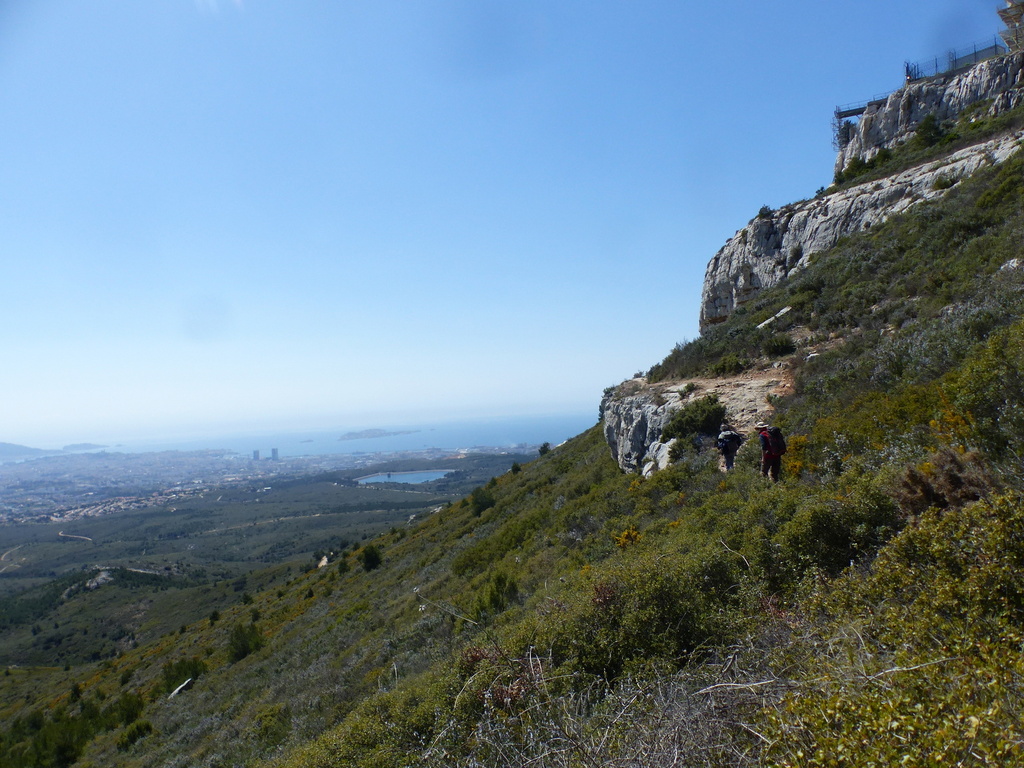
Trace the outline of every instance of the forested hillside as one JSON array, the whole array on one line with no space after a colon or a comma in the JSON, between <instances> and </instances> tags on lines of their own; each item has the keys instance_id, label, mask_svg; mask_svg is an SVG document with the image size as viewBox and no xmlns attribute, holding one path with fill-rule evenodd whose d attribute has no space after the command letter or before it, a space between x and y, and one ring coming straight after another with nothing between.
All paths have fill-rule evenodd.
<instances>
[{"instance_id":1,"label":"forested hillside","mask_svg":"<svg viewBox=\"0 0 1024 768\"><path fill-rule=\"evenodd\" d=\"M794 372L795 395L771 403L790 441L780 484L759 476L755 440L741 448L735 471L722 474L710 436L682 434L676 461L647 480L619 471L597 427L498 477L426 519L378 536L321 569L311 569L201 621L105 661L64 670L8 669L3 680L0 764L12 766L528 766L724 766L1013 765L1024 761L1024 468L1024 160L1018 156L953 184L949 194L815 256L809 266L651 368L649 379L676 380L781 364ZM789 306L782 326L756 327Z\"/></svg>"}]
</instances>

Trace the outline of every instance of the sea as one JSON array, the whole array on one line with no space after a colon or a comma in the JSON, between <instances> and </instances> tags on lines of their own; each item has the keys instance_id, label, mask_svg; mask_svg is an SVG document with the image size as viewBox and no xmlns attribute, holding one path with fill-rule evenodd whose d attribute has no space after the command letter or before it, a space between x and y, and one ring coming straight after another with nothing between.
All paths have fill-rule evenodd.
<instances>
[{"instance_id":1,"label":"sea","mask_svg":"<svg viewBox=\"0 0 1024 768\"><path fill-rule=\"evenodd\" d=\"M253 433L158 441L131 441L103 447L107 450L131 452L215 450L225 450L248 456L259 450L261 458L270 458L275 448L280 458L341 454L417 452L432 450L457 451L478 448L512 450L525 447L531 448L546 442L554 446L592 427L597 421L596 414L592 411L587 413L499 418L482 420L442 421L371 428L348 429L343 427L313 431Z\"/></svg>"}]
</instances>

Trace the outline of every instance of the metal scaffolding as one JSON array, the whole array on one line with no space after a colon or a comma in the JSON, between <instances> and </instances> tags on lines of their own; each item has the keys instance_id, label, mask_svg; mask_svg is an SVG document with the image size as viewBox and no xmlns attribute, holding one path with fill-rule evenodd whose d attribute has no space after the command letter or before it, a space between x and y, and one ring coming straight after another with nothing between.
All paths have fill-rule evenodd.
<instances>
[{"instance_id":1,"label":"metal scaffolding","mask_svg":"<svg viewBox=\"0 0 1024 768\"><path fill-rule=\"evenodd\" d=\"M997 11L1007 29L999 34L1010 52L1019 52L1024 50L1024 0L1005 0L1006 7Z\"/></svg>"}]
</instances>

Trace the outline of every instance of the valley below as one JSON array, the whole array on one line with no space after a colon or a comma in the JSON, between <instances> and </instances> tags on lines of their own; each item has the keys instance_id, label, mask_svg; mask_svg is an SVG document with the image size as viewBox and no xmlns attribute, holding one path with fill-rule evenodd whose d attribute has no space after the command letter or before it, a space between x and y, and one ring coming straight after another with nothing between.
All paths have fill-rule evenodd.
<instances>
[{"instance_id":1,"label":"valley below","mask_svg":"<svg viewBox=\"0 0 1024 768\"><path fill-rule=\"evenodd\" d=\"M290 574L331 562L384 530L402 530L530 456L506 454L464 454L435 459L421 456L368 465L381 475L381 482L359 483L368 474L365 460L331 456L281 462L248 462L210 452L154 454L118 454L63 457L0 467L7 484L2 497L8 510L0 528L0 664L59 665L104 659L233 604L242 594L288 580ZM430 482L402 483L403 473L430 472ZM340 463L350 464L348 469L327 469Z\"/></svg>"}]
</instances>

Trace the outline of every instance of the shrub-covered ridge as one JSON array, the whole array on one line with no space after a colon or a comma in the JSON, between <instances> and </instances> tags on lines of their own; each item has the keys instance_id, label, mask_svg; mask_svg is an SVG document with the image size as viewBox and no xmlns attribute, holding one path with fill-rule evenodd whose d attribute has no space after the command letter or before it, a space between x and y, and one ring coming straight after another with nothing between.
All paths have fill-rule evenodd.
<instances>
[{"instance_id":1,"label":"shrub-covered ridge","mask_svg":"<svg viewBox=\"0 0 1024 768\"><path fill-rule=\"evenodd\" d=\"M682 378L723 365L765 366L781 357L797 371L797 393L773 403L790 439L781 484L770 484L757 473L757 441L746 441L733 472L721 473L714 450L698 438L667 468L647 479L620 473L596 427L417 522L366 541L323 569L307 569L284 584L240 597L237 605L107 662L70 670L8 670L0 758L3 765L387 766L764 765L1004 765L1020 762L1021 643L1024 638L1022 416L1024 409L1024 279L1011 260L1024 257L1024 168L1019 157L960 184L945 198L822 253L797 279L761 294L751 308L673 352L650 372L653 378ZM690 437L706 429L701 412L674 426ZM755 327L787 305L794 308L770 334ZM191 687L169 694L190 676Z\"/></svg>"}]
</instances>

